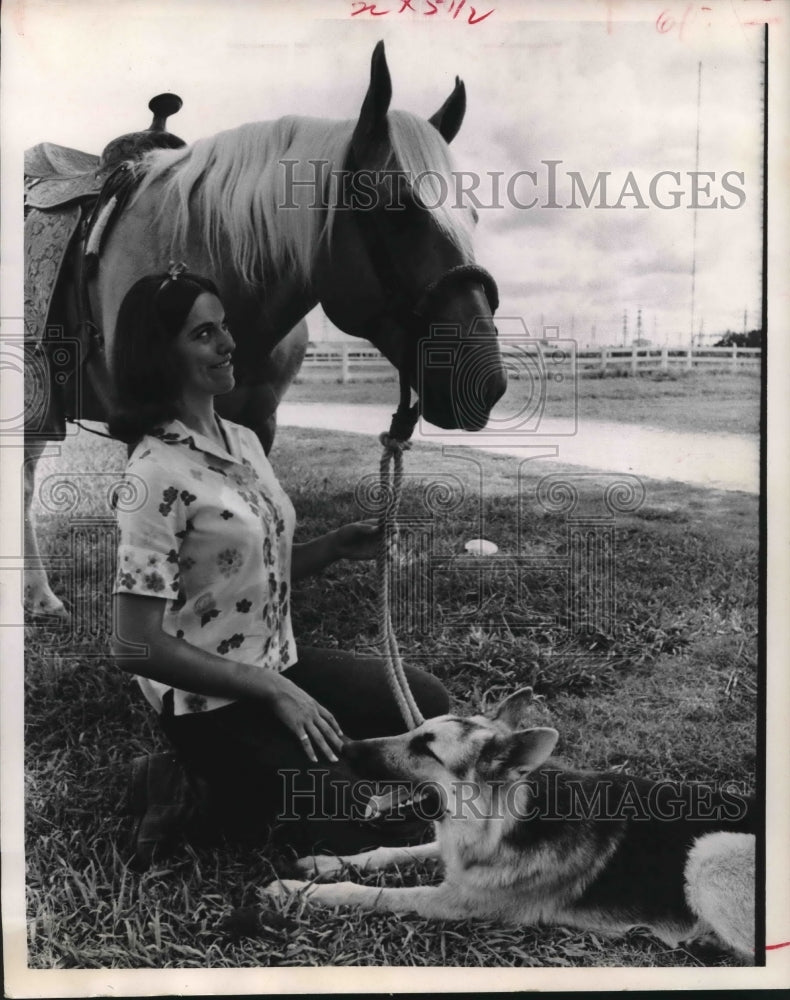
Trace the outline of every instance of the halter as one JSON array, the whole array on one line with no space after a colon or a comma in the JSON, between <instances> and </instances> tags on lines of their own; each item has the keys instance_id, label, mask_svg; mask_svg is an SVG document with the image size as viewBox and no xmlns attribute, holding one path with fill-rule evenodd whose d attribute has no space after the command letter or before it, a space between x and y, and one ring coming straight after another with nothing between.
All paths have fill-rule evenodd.
<instances>
[{"instance_id":1,"label":"halter","mask_svg":"<svg viewBox=\"0 0 790 1000\"><path fill-rule=\"evenodd\" d=\"M400 398L397 411L393 416L388 436L390 440L408 441L419 417L419 400L411 404L411 377L414 373L418 342L430 332L429 312L454 288L468 280L482 285L491 313L495 313L499 304L498 288L492 275L482 266L472 263L455 265L414 293L411 289L397 258L391 251L381 220L379 207L369 210L357 209L353 217L357 225L375 276L384 293L384 301L380 310L370 316L371 321L385 316L394 318L405 332L399 366ZM344 176L344 205L351 179L357 168L353 152L349 152Z\"/></svg>"}]
</instances>

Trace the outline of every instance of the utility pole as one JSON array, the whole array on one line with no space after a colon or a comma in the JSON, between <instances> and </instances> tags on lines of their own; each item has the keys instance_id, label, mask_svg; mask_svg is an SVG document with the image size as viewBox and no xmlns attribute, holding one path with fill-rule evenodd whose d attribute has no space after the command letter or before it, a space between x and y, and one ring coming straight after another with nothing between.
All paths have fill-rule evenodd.
<instances>
[{"instance_id":1,"label":"utility pole","mask_svg":"<svg viewBox=\"0 0 790 1000\"><path fill-rule=\"evenodd\" d=\"M626 308L623 314L623 346L625 347L627 343L628 323L628 312Z\"/></svg>"},{"instance_id":2,"label":"utility pole","mask_svg":"<svg viewBox=\"0 0 790 1000\"><path fill-rule=\"evenodd\" d=\"M639 307L637 317L637 329L636 338L637 342L640 342L642 338L642 312L641 307Z\"/></svg>"},{"instance_id":3,"label":"utility pole","mask_svg":"<svg viewBox=\"0 0 790 1000\"><path fill-rule=\"evenodd\" d=\"M693 213L692 263L691 280L691 310L690 333L690 345L693 349L694 339L696 277L697 224L698 211L695 207ZM698 177L699 169L700 121L701 93L701 74L702 64L699 60L698 69L697 115L695 161L695 173Z\"/></svg>"}]
</instances>

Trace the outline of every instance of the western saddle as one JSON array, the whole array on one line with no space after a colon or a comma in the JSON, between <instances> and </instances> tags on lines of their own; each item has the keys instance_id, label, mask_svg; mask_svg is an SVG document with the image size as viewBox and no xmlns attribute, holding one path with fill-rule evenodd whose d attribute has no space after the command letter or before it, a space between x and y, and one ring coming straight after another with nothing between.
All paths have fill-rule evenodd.
<instances>
[{"instance_id":1,"label":"western saddle","mask_svg":"<svg viewBox=\"0 0 790 1000\"><path fill-rule=\"evenodd\" d=\"M25 375L34 394L47 401L26 413L26 433L58 441L65 436L65 422L78 416L102 420L108 391L86 385L78 392L77 370L103 350L103 334L92 320L87 292L87 281L95 269L103 242L134 188L136 176L131 167L146 153L155 149L177 149L187 144L165 128L168 117L179 111L183 103L177 95L164 92L148 102L154 117L148 129L124 134L108 143L100 156L45 141L24 152L25 239ZM55 352L64 346L62 331L78 343L78 349L68 353L70 371L64 371L61 361L53 363ZM72 279L79 322L68 321L63 285ZM99 381L107 378L104 361L91 366ZM69 276L64 265L71 250L79 251L72 256ZM64 358L62 349L56 357Z\"/></svg>"}]
</instances>

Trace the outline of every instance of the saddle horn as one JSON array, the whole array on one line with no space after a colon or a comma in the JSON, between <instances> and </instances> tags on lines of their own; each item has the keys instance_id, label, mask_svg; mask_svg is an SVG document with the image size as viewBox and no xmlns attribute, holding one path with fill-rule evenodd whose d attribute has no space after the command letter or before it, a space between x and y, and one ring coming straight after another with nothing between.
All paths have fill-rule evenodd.
<instances>
[{"instance_id":1,"label":"saddle horn","mask_svg":"<svg viewBox=\"0 0 790 1000\"><path fill-rule=\"evenodd\" d=\"M182 99L177 95L170 93L163 93L153 97L148 104L149 109L153 112L153 120L147 131L152 132L167 132L166 126L167 118L177 113L183 105Z\"/></svg>"},{"instance_id":2,"label":"saddle horn","mask_svg":"<svg viewBox=\"0 0 790 1000\"><path fill-rule=\"evenodd\" d=\"M136 160L151 150L162 148L176 149L186 145L185 141L167 130L166 125L168 117L178 112L183 104L180 97L171 93L163 93L153 97L147 105L153 114L151 125L144 131L126 133L111 141L103 150L98 168L100 173L107 173L111 171L123 161Z\"/></svg>"}]
</instances>

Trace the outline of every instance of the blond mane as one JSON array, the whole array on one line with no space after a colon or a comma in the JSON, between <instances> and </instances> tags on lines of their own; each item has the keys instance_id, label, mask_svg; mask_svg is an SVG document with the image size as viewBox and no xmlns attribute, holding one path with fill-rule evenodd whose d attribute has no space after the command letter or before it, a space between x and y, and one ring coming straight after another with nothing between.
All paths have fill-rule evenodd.
<instances>
[{"instance_id":1,"label":"blond mane","mask_svg":"<svg viewBox=\"0 0 790 1000\"><path fill-rule=\"evenodd\" d=\"M334 204L326 205L326 191L302 184L285 191L286 170L291 170L294 180L310 180L317 175L309 161L323 161L325 173L342 170L355 122L289 116L270 122L251 123L199 140L183 149L152 151L140 164L141 183L137 198L158 180L163 183L160 213L172 211L173 245L182 241L197 218L203 240L216 267L222 249L230 248L235 272L250 285L262 285L264 272L271 270L308 281L321 239L330 239L336 211ZM387 115L395 167L420 180L418 190L444 233L468 254L470 249L471 216L466 208L455 208L455 189L448 147L432 125L407 112L394 111ZM298 161L288 168L286 161Z\"/></svg>"}]
</instances>

